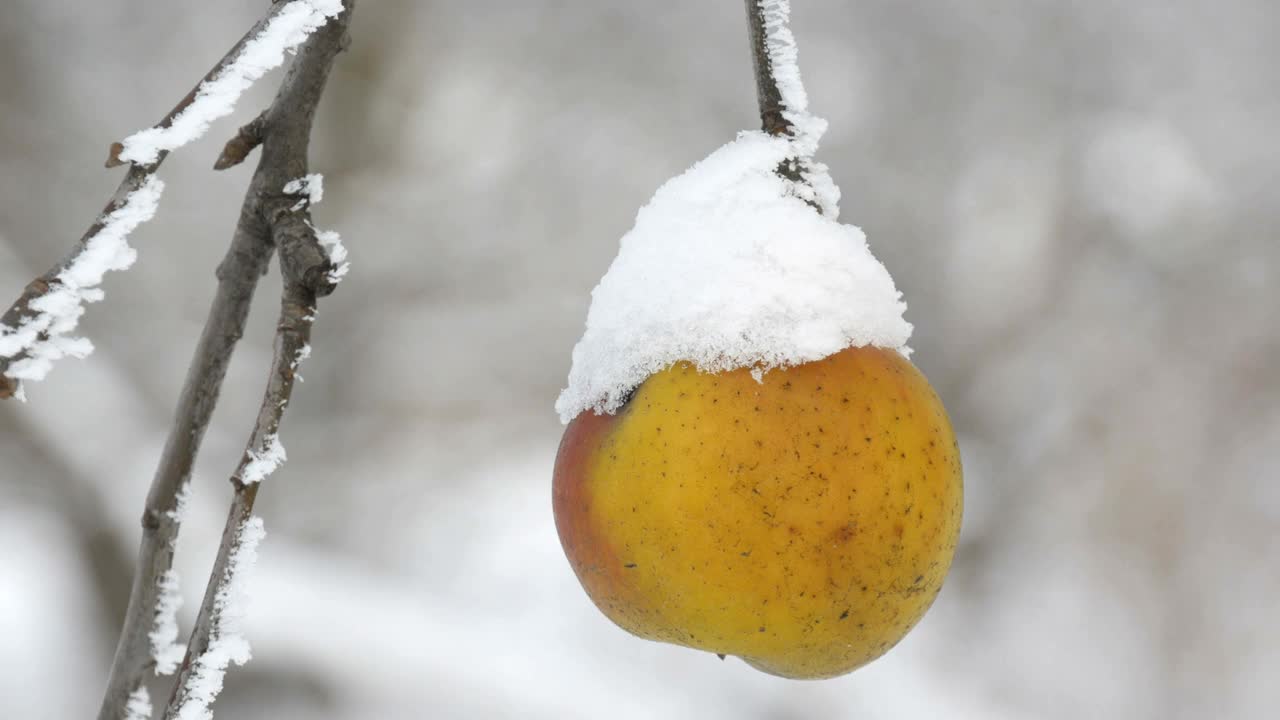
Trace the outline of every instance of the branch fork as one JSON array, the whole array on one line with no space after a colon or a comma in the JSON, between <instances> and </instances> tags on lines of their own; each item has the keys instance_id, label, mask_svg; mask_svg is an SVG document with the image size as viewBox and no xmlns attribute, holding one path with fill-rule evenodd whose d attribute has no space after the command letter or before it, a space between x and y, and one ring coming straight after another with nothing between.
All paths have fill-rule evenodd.
<instances>
[{"instance_id":1,"label":"branch fork","mask_svg":"<svg viewBox=\"0 0 1280 720\"><path fill-rule=\"evenodd\" d=\"M229 478L234 492L226 525L202 603L162 717L167 719L205 716L228 662L246 658L247 646L228 635L227 600L261 531L261 521L252 514L263 475L250 472L252 462L266 448L278 446L278 432L292 394L298 361L308 347L317 298L334 292L333 261L310 222L309 208L293 210L282 189L289 181L305 176L312 121L336 56L349 42L347 28L355 0L341 0L341 12L310 34L299 50L270 107L236 133L227 144L214 167L225 169L241 162L256 148L262 148L228 251L217 269L217 290L185 381L175 416L142 516L142 540L129 604L98 720L125 720L155 666L149 635L155 621L163 577L172 570L174 543L181 525L177 510L220 392L234 347L242 335L259 278L267 272L272 255L278 254L284 283L273 358L262 403L240 462ZM206 78L213 76L271 21L298 1L275 1L268 13ZM132 165L127 179L149 176L166 156L161 152L151 166ZM196 97L193 90L165 119L170 121ZM311 10L335 5L337 0L304 0ZM123 143L113 146L108 163L120 161Z\"/></svg>"}]
</instances>

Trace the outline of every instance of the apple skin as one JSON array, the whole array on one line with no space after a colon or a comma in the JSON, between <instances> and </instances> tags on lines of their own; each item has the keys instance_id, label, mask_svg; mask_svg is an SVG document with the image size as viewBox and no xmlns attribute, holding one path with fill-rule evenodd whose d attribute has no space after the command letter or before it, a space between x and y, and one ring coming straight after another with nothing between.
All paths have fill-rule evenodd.
<instances>
[{"instance_id":1,"label":"apple skin","mask_svg":"<svg viewBox=\"0 0 1280 720\"><path fill-rule=\"evenodd\" d=\"M845 674L886 653L918 622L938 594L955 553L962 513L962 473L958 448L944 408L924 376L897 351L866 347L848 349L822 360L768 372L758 383L746 369L710 374L683 362L649 377L615 415L583 412L567 426L555 463L552 506L562 547L588 595L609 620L640 637L738 657L762 671L788 678L818 679Z\"/></svg>"}]
</instances>

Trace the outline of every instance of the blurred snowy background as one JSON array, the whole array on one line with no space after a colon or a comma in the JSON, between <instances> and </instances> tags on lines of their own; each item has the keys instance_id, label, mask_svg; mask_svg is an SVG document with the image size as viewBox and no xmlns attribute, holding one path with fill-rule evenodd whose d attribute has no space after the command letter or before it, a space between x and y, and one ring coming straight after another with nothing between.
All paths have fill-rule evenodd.
<instances>
[{"instance_id":1,"label":"blurred snowy background","mask_svg":"<svg viewBox=\"0 0 1280 720\"><path fill-rule=\"evenodd\" d=\"M312 359L282 434L291 462L265 486L259 506L269 532L251 588L252 663L231 673L216 714L242 720L476 718L1160 718L1271 718L1280 697L1280 179L1279 6L1273 0L1077 1L795 0L794 25L813 108L831 124L820 154L844 192L842 219L862 226L908 299L916 361L946 400L964 448L968 507L957 565L932 613L899 647L874 665L833 682L789 683L704 653L631 639L592 608L560 553L550 514L549 471L561 428L552 410L593 288L639 208L659 184L757 121L741 0L691 3L365 0L319 116L312 168L327 175L319 221L344 233L353 274L321 308ZM99 348L91 360L62 362L25 404L0 403L0 718L89 718L96 710L127 593L144 495L251 168L210 172L221 143L273 93L277 73L203 141L174 155L160 174L170 184L157 219L134 234L139 264L106 280L107 303L91 307L83 327ZM109 143L157 120L261 13L266 1L11 0L0 15L0 294L4 305L71 245L115 188L119 173L100 168ZM264 286L196 474L195 510L178 552L186 590L184 633L205 582L238 459L265 380L278 279Z\"/></svg>"}]
</instances>

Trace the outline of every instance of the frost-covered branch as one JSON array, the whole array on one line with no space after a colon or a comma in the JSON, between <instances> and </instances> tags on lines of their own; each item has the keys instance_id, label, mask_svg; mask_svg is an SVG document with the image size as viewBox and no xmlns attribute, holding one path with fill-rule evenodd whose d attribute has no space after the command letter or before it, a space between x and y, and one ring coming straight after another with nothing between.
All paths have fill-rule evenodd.
<instances>
[{"instance_id":1,"label":"frost-covered branch","mask_svg":"<svg viewBox=\"0 0 1280 720\"><path fill-rule=\"evenodd\" d=\"M751 45L760 113L764 131L773 135L792 134L792 124L783 113L788 109L784 101L769 49L767 29L770 24L770 15L773 15L773 24L777 24L777 3L766 0L746 0ZM784 1L784 11L789 17L789 4Z\"/></svg>"},{"instance_id":2,"label":"frost-covered branch","mask_svg":"<svg viewBox=\"0 0 1280 720\"><path fill-rule=\"evenodd\" d=\"M255 143L263 147L261 160L248 189L230 248L216 272L218 283L210 312L187 374L175 418L149 492L143 519L143 535L129 604L98 720L121 720L141 707L143 681L151 669L164 670L175 649L164 641L171 636L176 578L172 575L174 542L181 524L177 508L221 390L234 347L242 335L258 281L279 245L284 258L282 224L311 224L305 212L282 214L278 209L297 201L282 192L288 182L307 174L307 151L313 118L335 57L347 43L346 27L354 0L292 0L277 3L250 38L270 37L281 44L278 54L260 45L249 45L256 57L284 57L285 49L303 43L270 108L254 123ZM294 306L310 308L300 314L309 330L315 295L333 290L330 277L336 268L318 235L309 236L321 249L308 255L322 258L325 266L307 276L320 278L314 287L287 280L286 295L295 299ZM170 146L204 128L194 120L174 120L175 133L149 133L133 144L126 140L114 154L124 159L147 157L146 147L155 150L157 164ZM215 598L234 557L244 559L251 500L247 511L223 543L210 587L210 598ZM191 680L193 655L188 652L179 672L174 699ZM208 628L214 602L209 598L199 613ZM290 17L289 32L282 32L272 21ZM227 86L241 89L248 71L237 71L238 81ZM215 636L197 626L195 639ZM237 491L233 514L245 496ZM202 710L188 710L207 718L207 706ZM303 257L309 253L288 251Z\"/></svg>"},{"instance_id":3,"label":"frost-covered branch","mask_svg":"<svg viewBox=\"0 0 1280 720\"><path fill-rule=\"evenodd\" d=\"M203 720L211 716L210 706L220 690L229 663L243 664L249 657L248 641L239 634L236 624L246 571L262 533L262 521L252 514L261 482L286 460L279 438L280 425L290 401L300 362L310 354L310 335L318 297L330 294L346 269L345 253L335 234L316 231L310 217L310 205L321 197L321 177L308 174L307 155L313 116L334 61L347 42L346 29L353 0L345 0L348 11L322 30L303 48L262 123L262 155L242 212L242 218L252 215L267 231L269 244L277 250L284 283L272 363L263 400L244 453L231 479L235 491L221 544L165 717L176 720Z\"/></svg>"},{"instance_id":4,"label":"frost-covered branch","mask_svg":"<svg viewBox=\"0 0 1280 720\"><path fill-rule=\"evenodd\" d=\"M237 99L261 77L284 62L285 56L316 30L342 11L342 0L292 0L274 3L271 13L233 49L229 62L224 61L172 112L158 125L139 132L112 146L107 165L111 167L128 162L144 165L156 163L164 154L203 136L213 122L233 112Z\"/></svg>"},{"instance_id":5,"label":"frost-covered branch","mask_svg":"<svg viewBox=\"0 0 1280 720\"><path fill-rule=\"evenodd\" d=\"M260 77L283 62L286 54L342 8L340 0L292 0L277 3L158 124L111 146L107 167L133 163L109 204L63 260L27 286L16 302L0 317L0 398L23 397L22 382L43 380L55 361L67 356L86 357L94 348L87 339L72 335L84 311L84 304L102 299L101 283L106 272L128 269L137 256L126 240L134 228L153 217L164 185L154 175L168 153L202 136L213 121L232 112L241 94Z\"/></svg>"},{"instance_id":6,"label":"frost-covered branch","mask_svg":"<svg viewBox=\"0 0 1280 720\"><path fill-rule=\"evenodd\" d=\"M181 720L207 720L212 717L211 705L221 691L226 670L231 664L242 665L250 659L250 647L240 628L244 613L245 589L248 573L256 562L258 544L265 535L262 520L251 514L251 509L239 507L233 509L216 563L221 572L217 583L211 583L206 604L210 609L209 613L202 612L196 630L201 630L199 654L189 654L165 717Z\"/></svg>"},{"instance_id":7,"label":"frost-covered branch","mask_svg":"<svg viewBox=\"0 0 1280 720\"><path fill-rule=\"evenodd\" d=\"M203 720L211 715L209 707L221 690L225 673L230 664L242 665L250 658L249 642L239 633L239 619L243 614L244 576L256 556L256 545L263 535L262 520L252 514L261 483L286 461L287 455L279 437L280 426L291 399L295 382L302 380L297 369L311 354L310 338L318 296L330 294L346 271L345 253L339 241L335 244L336 233L316 231L310 220L309 207L322 195L320 175L304 175L280 185L284 200L277 196L264 202L261 212L266 213L273 243L277 247L284 284L274 346L273 360L260 410L241 460L231 478L235 493L214 568L165 717L180 720ZM298 151L305 165L305 135L301 146L290 146L288 151ZM259 172L268 167L272 154L269 146ZM265 142L270 143L274 127L269 124Z\"/></svg>"},{"instance_id":8,"label":"frost-covered branch","mask_svg":"<svg viewBox=\"0 0 1280 720\"><path fill-rule=\"evenodd\" d=\"M258 416L241 460L231 478L235 491L223 538L165 717L180 720L203 720L211 716L210 706L221 690L225 673L230 664L243 665L250 657L249 643L239 629L247 570L252 566L263 531L262 520L252 514L261 483L288 458L279 437L280 424L291 399L300 364L310 355L310 337L318 294L333 292L335 263L305 214L310 202L295 202L288 210L280 210L279 200L273 200L276 210L269 221L273 240L278 250L284 283L272 365ZM297 193L297 180L282 185L286 194ZM300 148L305 160L305 145Z\"/></svg>"},{"instance_id":9,"label":"frost-covered branch","mask_svg":"<svg viewBox=\"0 0 1280 720\"><path fill-rule=\"evenodd\" d=\"M165 717L180 720L203 720L210 717L209 707L222 688L224 673L231 663L242 665L250 658L249 643L238 630L239 618L243 616L244 573L252 564L257 542L262 536L262 520L252 514L261 483L286 460L286 456L278 435L280 424L291 397L300 359L309 353L309 337L315 314L315 291L286 280L275 344L274 358L261 408L241 461L231 478L235 491L223 538L178 678Z\"/></svg>"},{"instance_id":10,"label":"frost-covered branch","mask_svg":"<svg viewBox=\"0 0 1280 720\"><path fill-rule=\"evenodd\" d=\"M29 284L19 299L0 319L0 399L16 396L23 400L22 381L44 379L55 361L65 356L86 357L94 348L87 339L71 335L84 312L84 304L101 300L104 294L99 286L107 272L127 269L133 264L137 253L128 245L127 237L136 227L154 216L164 185L154 174L154 169L134 166L127 174L116 195L70 255L58 265Z\"/></svg>"},{"instance_id":11,"label":"frost-covered branch","mask_svg":"<svg viewBox=\"0 0 1280 720\"><path fill-rule=\"evenodd\" d=\"M796 185L797 193L822 213L833 216L837 213L838 193L826 174L826 168L813 160L820 139L827 127L826 121L809 113L807 95L800 75L796 42L790 28L790 0L746 0L749 32L762 128L767 134L788 137L795 155L779 166L778 173Z\"/></svg>"},{"instance_id":12,"label":"frost-covered branch","mask_svg":"<svg viewBox=\"0 0 1280 720\"><path fill-rule=\"evenodd\" d=\"M225 672L230 663L242 664L250 658L248 641L238 631L245 572L251 564L262 531L262 520L252 515L260 484L288 459L279 437L280 425L291 398L300 363L310 355L310 337L318 294L331 292L337 283L332 257L308 219L306 210L319 193L313 192L307 201L294 201L286 208L274 199L270 223L285 282L268 384L244 454L231 478L235 493L214 568L165 717L180 720L200 720L209 717L209 707L221 689ZM287 196L299 194L305 183L296 179L280 186ZM305 176L318 185L320 176ZM300 149L305 159L305 145Z\"/></svg>"}]
</instances>

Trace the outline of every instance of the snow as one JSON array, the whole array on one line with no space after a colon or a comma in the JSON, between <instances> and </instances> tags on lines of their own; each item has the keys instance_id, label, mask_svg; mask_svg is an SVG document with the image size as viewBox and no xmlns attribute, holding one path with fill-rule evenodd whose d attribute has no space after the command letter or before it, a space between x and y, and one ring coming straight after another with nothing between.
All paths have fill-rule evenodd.
<instances>
[{"instance_id":1,"label":"snow","mask_svg":"<svg viewBox=\"0 0 1280 720\"><path fill-rule=\"evenodd\" d=\"M179 629L177 621L177 613L183 602L180 586L180 576L176 570L170 569L161 574L158 584L160 592L158 597L153 628L149 634L156 675L169 675L176 671L185 656L186 644L178 642Z\"/></svg>"},{"instance_id":2,"label":"snow","mask_svg":"<svg viewBox=\"0 0 1280 720\"><path fill-rule=\"evenodd\" d=\"M167 517L179 525L185 520L186 514L189 506L191 490L191 484L189 480L183 483L175 497L175 505L174 509L166 512Z\"/></svg>"},{"instance_id":3,"label":"snow","mask_svg":"<svg viewBox=\"0 0 1280 720\"><path fill-rule=\"evenodd\" d=\"M134 262L137 254L127 241L128 236L136 227L154 216L165 184L152 175L127 196L121 206L101 220L101 228L86 241L80 252L59 274L44 294L32 300L29 306L34 315L27 317L17 328L0 325L0 357L23 356L11 364L5 375L20 381L37 381L45 378L56 360L66 356L84 358L94 350L88 339L71 336L84 312L84 304L101 300L104 295L99 286L107 272L128 269Z\"/></svg>"},{"instance_id":4,"label":"snow","mask_svg":"<svg viewBox=\"0 0 1280 720\"><path fill-rule=\"evenodd\" d=\"M759 5L764 15L765 44L771 71L777 85L784 107L783 116L794 125L796 141L802 156L811 157L816 150L818 141L826 128L826 122L809 114L807 94L803 85L798 65L798 50L794 36L789 28L790 0L760 0Z\"/></svg>"},{"instance_id":5,"label":"snow","mask_svg":"<svg viewBox=\"0 0 1280 720\"><path fill-rule=\"evenodd\" d=\"M180 589L180 577L175 570L166 570L158 581L160 593L158 598L153 629L149 634L156 675L169 675L175 671L185 655L186 645L177 642L179 630L176 617L183 601Z\"/></svg>"},{"instance_id":6,"label":"snow","mask_svg":"<svg viewBox=\"0 0 1280 720\"><path fill-rule=\"evenodd\" d=\"M339 234L335 231L324 231L316 230L316 237L321 246L326 250L333 269L329 271L327 278L331 283L338 284L348 273L351 265L347 260L348 254Z\"/></svg>"},{"instance_id":7,"label":"snow","mask_svg":"<svg viewBox=\"0 0 1280 720\"><path fill-rule=\"evenodd\" d=\"M294 360L291 365L291 368L295 370L304 362L311 357L312 351L310 344L305 344L301 347L300 347Z\"/></svg>"},{"instance_id":8,"label":"snow","mask_svg":"<svg viewBox=\"0 0 1280 720\"><path fill-rule=\"evenodd\" d=\"M839 190L830 179L826 166L813 160L820 139L827 129L827 122L809 113L807 96L798 66L798 50L794 36L789 28L790 0L758 0L764 19L765 43L771 73L778 87L783 107L783 117L791 123L793 130L792 141L801 175L812 189L813 195L805 198L818 204L826 214L836 217L838 213Z\"/></svg>"},{"instance_id":9,"label":"snow","mask_svg":"<svg viewBox=\"0 0 1280 720\"><path fill-rule=\"evenodd\" d=\"M349 273L350 265L347 261L348 253L342 242L340 234L335 231L317 229L313 225L309 225L319 243L326 252L333 267L326 276L329 281L336 285ZM323 176L316 172L290 181L282 188L285 194L303 196L290 208L293 212L318 204L323 198Z\"/></svg>"},{"instance_id":10,"label":"snow","mask_svg":"<svg viewBox=\"0 0 1280 720\"><path fill-rule=\"evenodd\" d=\"M839 192L822 165L810 160L827 123L807 113L807 100L796 63L796 44L787 26L789 3L784 0L762 0L769 57L795 136L775 136L747 131L662 187L637 216L634 227L621 240L618 256L593 292L584 335L575 348L568 384L555 405L563 423L586 411L613 413L645 378L680 361L689 361L708 373L748 367L759 381L767 370L818 360L852 346L879 346L907 354L911 325L902 317L906 306L885 267L873 256L860 229L837 222ZM804 183L787 180L775 171L783 163L798 163Z\"/></svg>"},{"instance_id":11,"label":"snow","mask_svg":"<svg viewBox=\"0 0 1280 720\"><path fill-rule=\"evenodd\" d=\"M178 642L179 630L176 614L183 604L179 573L171 567L161 575L158 581L159 592L152 629L149 634L156 675L169 675L176 671L186 653L186 644ZM190 482L186 482L180 488L175 499L175 509L165 512L169 519L179 526L184 521L190 497ZM175 552L179 535L175 535L171 546Z\"/></svg>"},{"instance_id":12,"label":"snow","mask_svg":"<svg viewBox=\"0 0 1280 720\"><path fill-rule=\"evenodd\" d=\"M286 52L291 51L304 41L308 35L342 12L342 0L293 0L270 20L262 32L244 45L240 53L213 78L202 83L197 90L195 99L173 119L168 127L154 127L138 132L124 140L119 160L145 165L156 163L161 153L180 147L201 137L214 121L232 113L239 98L258 79L284 62Z\"/></svg>"},{"instance_id":13,"label":"snow","mask_svg":"<svg viewBox=\"0 0 1280 720\"><path fill-rule=\"evenodd\" d=\"M319 204L323 197L323 174L313 173L290 181L284 187L282 191L286 194L302 196L296 204L290 210L297 211L311 205Z\"/></svg>"},{"instance_id":14,"label":"snow","mask_svg":"<svg viewBox=\"0 0 1280 720\"><path fill-rule=\"evenodd\" d=\"M871 254L862 231L820 214L788 190L791 184L773 171L792 150L787 139L747 131L679 177L667 182L638 214L634 228L622 239L619 254L594 292L584 337L574 349L569 384L556 405L564 423L586 409L613 413L627 395L647 377L683 359L709 372L741 368L766 370L820 359L851 346L875 345L905 352L912 326L903 319L905 305L885 267Z\"/></svg>"},{"instance_id":15,"label":"snow","mask_svg":"<svg viewBox=\"0 0 1280 720\"><path fill-rule=\"evenodd\" d=\"M239 479L246 485L260 482L277 470L287 459L287 454L277 434L271 434L265 440L262 448L258 452L250 451L249 455L250 461L246 465ZM301 358L299 357L295 362L294 368Z\"/></svg>"},{"instance_id":16,"label":"snow","mask_svg":"<svg viewBox=\"0 0 1280 720\"><path fill-rule=\"evenodd\" d=\"M298 351L296 356L291 365L291 369L295 371L294 377L297 382L304 382L304 378L301 374L296 372L302 363L311 357L312 349L310 344L304 344Z\"/></svg>"},{"instance_id":17,"label":"snow","mask_svg":"<svg viewBox=\"0 0 1280 720\"><path fill-rule=\"evenodd\" d=\"M125 709L125 720L150 720L152 713L152 706L149 692L145 686L140 686L129 695Z\"/></svg>"},{"instance_id":18,"label":"snow","mask_svg":"<svg viewBox=\"0 0 1280 720\"><path fill-rule=\"evenodd\" d=\"M208 647L193 663L192 670L185 683L185 696L175 715L178 720L208 720L212 717L211 704L222 689L226 668L232 663L243 666L251 657L250 646L239 630L245 616L244 607L247 575L257 560L257 548L265 533L262 521L259 517L251 517L240 526L225 573L215 594Z\"/></svg>"}]
</instances>

